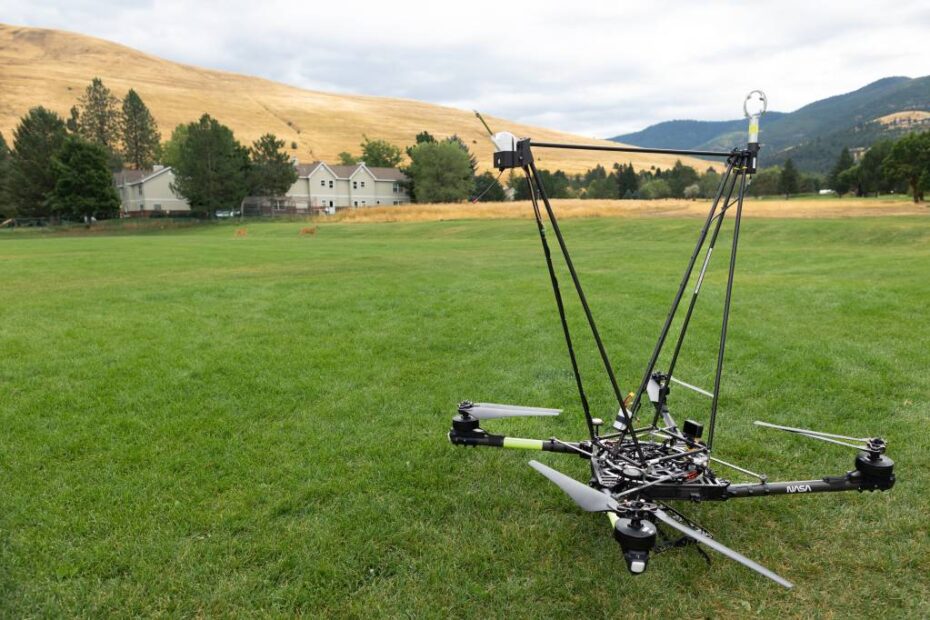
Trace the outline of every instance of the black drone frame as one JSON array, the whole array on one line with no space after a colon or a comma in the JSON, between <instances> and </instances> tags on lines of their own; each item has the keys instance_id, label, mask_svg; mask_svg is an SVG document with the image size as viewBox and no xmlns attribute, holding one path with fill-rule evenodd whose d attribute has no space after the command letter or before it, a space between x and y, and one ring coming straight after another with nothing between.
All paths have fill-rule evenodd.
<instances>
[{"instance_id":1,"label":"black drone frame","mask_svg":"<svg viewBox=\"0 0 930 620\"><path fill-rule=\"evenodd\" d=\"M533 142L528 138L518 139L510 133L495 134L494 166L500 170L519 168L525 173L534 215L589 436L585 441L567 442L554 437L546 440L519 438L490 434L480 427L481 420L507 417L559 415L560 410L463 401L447 435L454 445L513 448L575 454L590 461L593 476L587 486L533 460L530 464L574 499L584 510L607 513L631 573L644 572L650 550L656 548L657 525L664 524L684 535L671 545L700 542L738 561L788 588L793 584L713 540L705 530L662 502L669 500L700 501L787 494L890 489L894 484L893 461L884 455L886 444L881 438L857 438L759 422L763 426L857 449L853 470L838 475L798 481L769 482L765 476L712 456L744 197L752 174L756 172L759 149L758 122L763 110L749 115L749 139L746 147L726 152ZM533 148L660 154L724 159L726 167L637 390L624 397L554 211L534 161ZM735 211L713 387L710 393L676 378L674 372L723 222L729 211ZM592 415L583 383L543 217L543 209L553 231L619 409L611 432L601 432L603 421ZM679 428L666 405L672 382L711 398L706 442L702 440L703 425L689 419ZM676 336L667 372L656 370L703 249L705 254ZM713 473L711 461L759 479L758 483L733 484ZM633 425L645 393L655 410L650 423L638 428ZM747 99L758 93L764 106L765 96L755 90Z\"/></svg>"}]
</instances>

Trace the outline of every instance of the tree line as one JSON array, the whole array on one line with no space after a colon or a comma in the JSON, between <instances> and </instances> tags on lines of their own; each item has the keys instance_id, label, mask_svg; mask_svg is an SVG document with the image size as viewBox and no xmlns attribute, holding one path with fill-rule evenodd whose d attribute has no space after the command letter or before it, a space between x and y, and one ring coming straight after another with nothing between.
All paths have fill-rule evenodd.
<instances>
[{"instance_id":1,"label":"tree line","mask_svg":"<svg viewBox=\"0 0 930 620\"><path fill-rule=\"evenodd\" d=\"M839 196L853 194L860 197L893 193L909 193L915 202L921 201L930 187L930 132L907 134L897 139L885 139L874 142L857 162L848 148L843 147L829 173L825 176L799 173L789 157L782 167L775 166L762 169L754 176L749 191L751 195L783 195L787 197L799 193L810 193L825 189L833 190Z\"/></svg>"},{"instance_id":2,"label":"tree line","mask_svg":"<svg viewBox=\"0 0 930 620\"><path fill-rule=\"evenodd\" d=\"M246 196L282 197L297 179L297 172L281 140L269 132L248 146L241 145L231 129L205 113L199 120L177 126L164 144L152 113L138 94L131 88L121 101L97 78L93 79L65 119L40 105L29 110L14 130L12 146L0 135L0 216L81 218L115 216L121 207L110 173L126 167L144 170L159 161L174 168L174 190L188 201L194 214L211 217L217 210L237 208ZM415 136L415 142L403 150L390 142L364 136L357 154L339 153L340 164L366 163L370 167L400 168L407 176L406 186L414 202L435 202L524 200L530 197L526 180L512 170L502 184L502 175L479 171L477 160L464 140L455 135L440 139L424 130ZM790 158L780 167L763 168L752 178L749 195L785 195L815 192L826 186L842 195L909 191L918 202L930 186L930 132L908 134L896 141L884 140L874 143L858 163L844 147L827 178L799 172ZM600 164L580 175L539 169L540 180L551 198L611 199L712 198L720 181L720 174L710 166L702 173L678 160L669 168L634 169L632 164L615 163L609 171Z\"/></svg>"},{"instance_id":3,"label":"tree line","mask_svg":"<svg viewBox=\"0 0 930 620\"><path fill-rule=\"evenodd\" d=\"M117 99L99 78L95 78L72 108L68 120L41 106L31 108L15 128L11 146L0 133L0 216L86 218L94 215L104 217L117 213L120 205L112 180L111 171L122 167L124 163L138 167L150 165L157 156L160 136L151 113L134 90L130 89L122 100Z\"/></svg>"}]
</instances>

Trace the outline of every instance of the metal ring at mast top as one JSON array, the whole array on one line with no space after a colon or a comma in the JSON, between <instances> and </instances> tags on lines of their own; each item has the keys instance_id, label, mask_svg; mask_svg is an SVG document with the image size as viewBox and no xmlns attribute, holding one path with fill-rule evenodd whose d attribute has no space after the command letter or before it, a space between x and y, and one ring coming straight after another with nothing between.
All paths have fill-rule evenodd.
<instances>
[{"instance_id":1,"label":"metal ring at mast top","mask_svg":"<svg viewBox=\"0 0 930 620\"><path fill-rule=\"evenodd\" d=\"M744 112L746 118L761 117L767 111L767 97L763 91L757 89L749 92L746 97L743 104ZM758 95L758 100L761 104L761 109L753 113L749 113L749 104L753 97L753 95Z\"/></svg>"}]
</instances>

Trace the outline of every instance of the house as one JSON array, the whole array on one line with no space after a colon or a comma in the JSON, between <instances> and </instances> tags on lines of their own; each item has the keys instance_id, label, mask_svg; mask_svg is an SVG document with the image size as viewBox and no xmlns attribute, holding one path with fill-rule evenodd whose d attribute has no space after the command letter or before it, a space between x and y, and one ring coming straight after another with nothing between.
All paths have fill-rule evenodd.
<instances>
[{"instance_id":1,"label":"house","mask_svg":"<svg viewBox=\"0 0 930 620\"><path fill-rule=\"evenodd\" d=\"M294 163L299 177L283 197L247 197L242 204L245 214L308 213L334 213L336 209L407 204L411 200L405 184L407 177L396 168L368 167L363 162L353 165L331 165L318 161L308 164ZM114 174L114 181L120 197L122 214L127 217L150 217L155 214L164 215L185 215L191 213L187 200L171 191L174 175L170 167L156 166L150 170L125 170Z\"/></svg>"},{"instance_id":2,"label":"house","mask_svg":"<svg viewBox=\"0 0 930 620\"><path fill-rule=\"evenodd\" d=\"M121 203L121 216L126 217L150 217L155 214L168 216L175 215L186 215L190 213L190 206L186 200L172 191L171 186L175 179L170 167L155 166L149 170L124 170L113 174L114 180Z\"/></svg>"},{"instance_id":3,"label":"house","mask_svg":"<svg viewBox=\"0 0 930 620\"><path fill-rule=\"evenodd\" d=\"M308 164L297 164L298 179L287 192L287 197L299 210L332 212L342 208L408 204L411 200L405 185L407 177L396 168L369 167L363 162L353 165L331 165L318 161Z\"/></svg>"}]
</instances>

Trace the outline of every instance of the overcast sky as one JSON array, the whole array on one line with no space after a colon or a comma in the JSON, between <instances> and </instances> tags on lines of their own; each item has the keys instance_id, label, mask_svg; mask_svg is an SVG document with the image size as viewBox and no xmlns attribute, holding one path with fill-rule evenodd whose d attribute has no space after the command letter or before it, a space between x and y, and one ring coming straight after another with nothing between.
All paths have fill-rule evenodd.
<instances>
[{"instance_id":1,"label":"overcast sky","mask_svg":"<svg viewBox=\"0 0 930 620\"><path fill-rule=\"evenodd\" d=\"M893 75L922 76L930 73L930 4L927 0L884 2L806 0L666 2L658 1L503 1L433 2L330 0L279 1L115 0L0 0L0 21L11 24L66 29L112 40L170 60L261 76L310 89L410 98L450 105L589 136L606 137L643 128L651 123L679 118L718 120L740 117L743 95L754 87L767 91L771 108L788 112L817 99L853 90L879 78Z\"/></svg>"}]
</instances>

